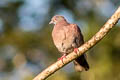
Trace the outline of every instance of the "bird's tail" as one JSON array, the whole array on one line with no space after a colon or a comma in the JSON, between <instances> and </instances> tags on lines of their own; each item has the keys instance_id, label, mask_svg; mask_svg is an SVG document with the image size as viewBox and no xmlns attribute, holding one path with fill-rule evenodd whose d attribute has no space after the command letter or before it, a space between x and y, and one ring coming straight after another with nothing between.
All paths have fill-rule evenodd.
<instances>
[{"instance_id":1,"label":"bird's tail","mask_svg":"<svg viewBox=\"0 0 120 80\"><path fill-rule=\"evenodd\" d=\"M85 71L83 70L87 71L89 69L89 65L86 60L85 55L84 53L83 55L82 55L76 59L74 61L74 66L76 71L80 72L81 71Z\"/></svg>"}]
</instances>

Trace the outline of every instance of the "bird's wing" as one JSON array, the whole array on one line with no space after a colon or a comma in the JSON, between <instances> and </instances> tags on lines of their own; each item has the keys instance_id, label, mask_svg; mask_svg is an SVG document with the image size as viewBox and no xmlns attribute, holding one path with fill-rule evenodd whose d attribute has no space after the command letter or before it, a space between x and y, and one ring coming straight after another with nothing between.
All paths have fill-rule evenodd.
<instances>
[{"instance_id":1,"label":"bird's wing","mask_svg":"<svg viewBox=\"0 0 120 80\"><path fill-rule=\"evenodd\" d=\"M70 24L69 28L70 26L69 31L69 32L72 38L73 42L72 44L74 48L76 48L83 44L84 42L83 36L79 27L77 26L79 25L74 24Z\"/></svg>"},{"instance_id":2,"label":"bird's wing","mask_svg":"<svg viewBox=\"0 0 120 80\"><path fill-rule=\"evenodd\" d=\"M81 46L84 42L83 36L81 32L79 27L75 24L71 24L71 28L72 26L71 30L72 28L71 33L73 31L74 40L73 45L74 49L75 48L77 47L77 48ZM76 71L80 71L85 70L87 71L89 69L89 65L86 60L86 54L84 54L82 55L76 59L74 61Z\"/></svg>"}]
</instances>

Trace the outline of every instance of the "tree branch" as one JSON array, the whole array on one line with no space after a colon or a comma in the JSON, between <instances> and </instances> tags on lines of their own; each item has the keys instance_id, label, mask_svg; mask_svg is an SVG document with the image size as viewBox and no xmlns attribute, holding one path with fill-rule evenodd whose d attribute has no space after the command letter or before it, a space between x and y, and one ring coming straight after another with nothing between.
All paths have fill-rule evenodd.
<instances>
[{"instance_id":1,"label":"tree branch","mask_svg":"<svg viewBox=\"0 0 120 80\"><path fill-rule=\"evenodd\" d=\"M102 25L104 26L99 30L100 31L96 33L89 41L85 43L80 47L77 49L79 50L77 54L73 52L67 55L66 58L63 59L63 62L59 60L59 61L56 62L47 68L43 71L37 76L32 80L43 80L47 78L48 77L61 68L72 61L73 60L75 59L86 52L87 51L102 39L113 27L118 21L120 18L120 7L119 7L109 20L104 24L106 25Z\"/></svg>"}]
</instances>

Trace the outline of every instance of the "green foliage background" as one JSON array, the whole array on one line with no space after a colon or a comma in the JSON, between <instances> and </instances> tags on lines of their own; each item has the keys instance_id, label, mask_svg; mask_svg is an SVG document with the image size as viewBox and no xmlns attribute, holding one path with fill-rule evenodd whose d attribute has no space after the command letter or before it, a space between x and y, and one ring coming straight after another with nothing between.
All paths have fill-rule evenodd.
<instances>
[{"instance_id":1,"label":"green foliage background","mask_svg":"<svg viewBox=\"0 0 120 80\"><path fill-rule=\"evenodd\" d=\"M79 25L81 29L84 36L85 41L89 40L104 24L114 12L120 4L120 0L0 0L0 80L31 80L40 72L51 64L55 62L57 58L61 56L55 47L52 41L51 34L53 27L52 28L53 25L48 24L53 15L59 14L65 16L66 19L71 23L75 23ZM58 71L47 79L48 80L120 80L120 23L118 23L109 33L104 39L103 39L95 46L87 52L88 62L90 66L90 70L86 72L82 72L80 73L74 71L74 68L72 63L67 65L62 69Z\"/></svg>"}]
</instances>

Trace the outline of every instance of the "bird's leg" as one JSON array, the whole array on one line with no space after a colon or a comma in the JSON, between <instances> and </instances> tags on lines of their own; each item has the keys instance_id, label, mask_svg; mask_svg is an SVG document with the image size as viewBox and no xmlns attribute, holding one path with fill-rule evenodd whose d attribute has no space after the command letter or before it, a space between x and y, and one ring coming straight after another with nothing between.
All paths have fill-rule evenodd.
<instances>
[{"instance_id":1,"label":"bird's leg","mask_svg":"<svg viewBox=\"0 0 120 80\"><path fill-rule=\"evenodd\" d=\"M77 49L79 48L74 48L74 52L77 54L79 50Z\"/></svg>"},{"instance_id":2,"label":"bird's leg","mask_svg":"<svg viewBox=\"0 0 120 80\"><path fill-rule=\"evenodd\" d=\"M63 57L58 58L58 60L61 60L63 64L63 58L66 58L66 54L65 53L61 56Z\"/></svg>"}]
</instances>

